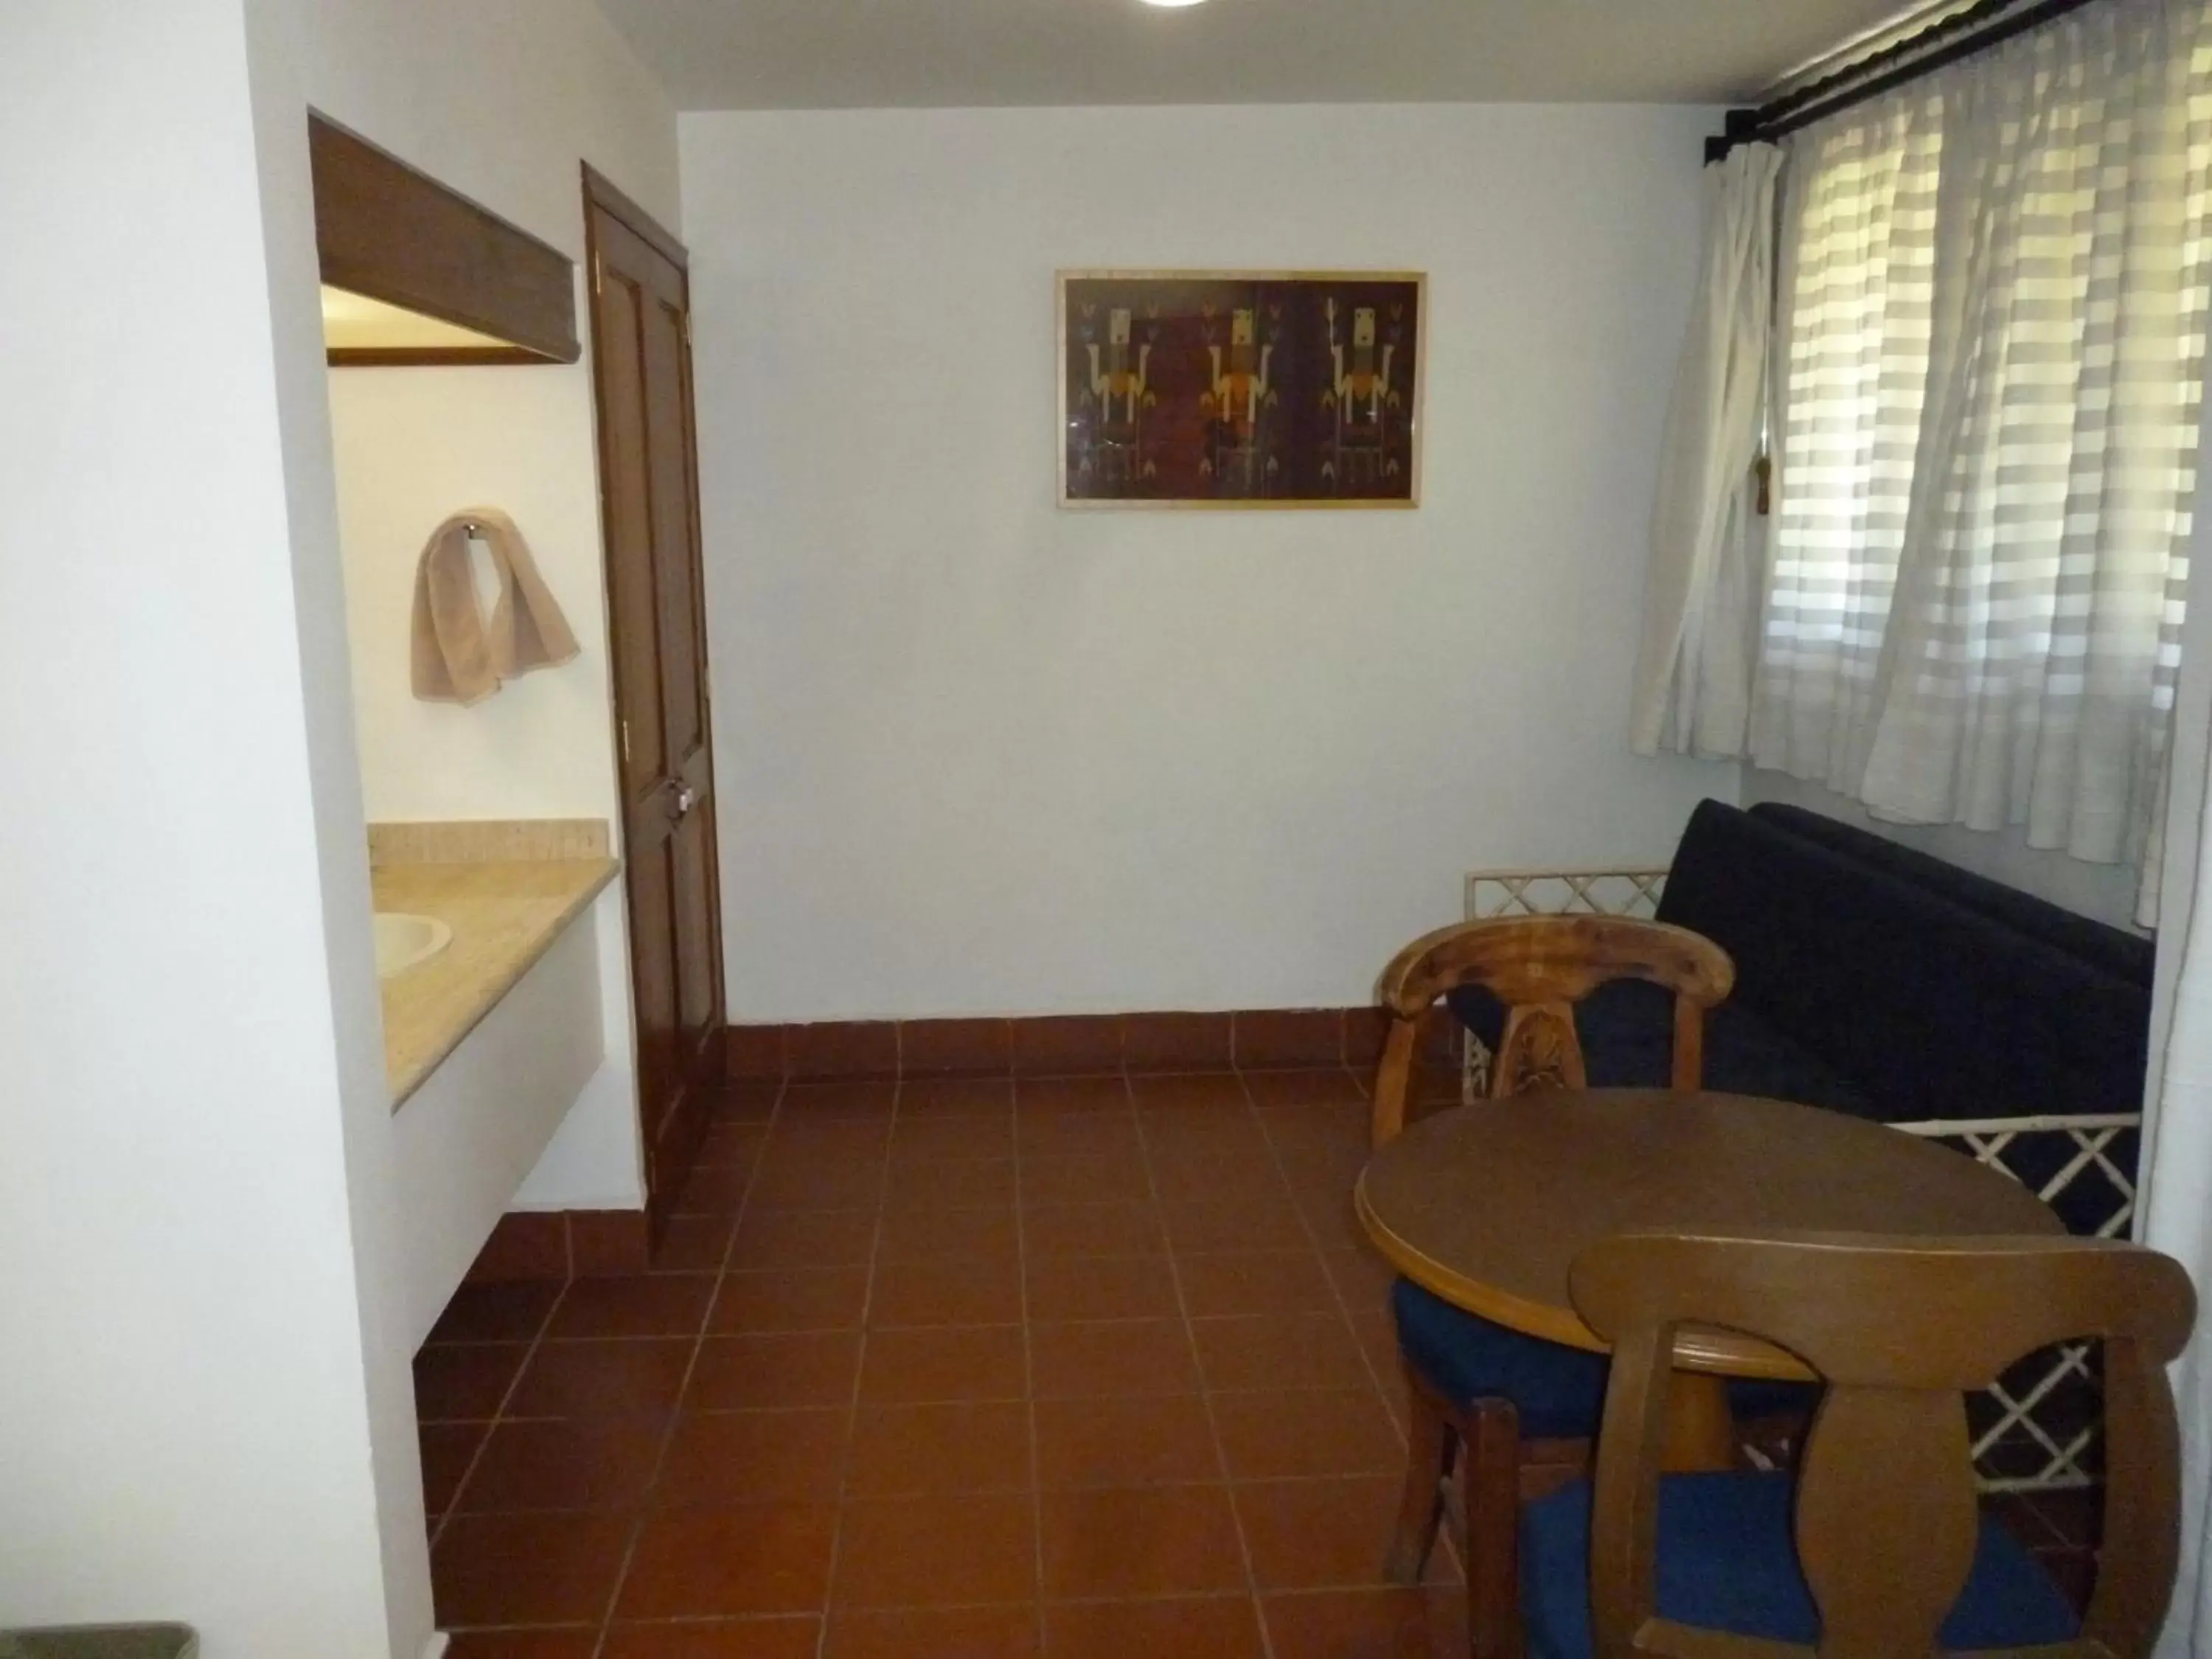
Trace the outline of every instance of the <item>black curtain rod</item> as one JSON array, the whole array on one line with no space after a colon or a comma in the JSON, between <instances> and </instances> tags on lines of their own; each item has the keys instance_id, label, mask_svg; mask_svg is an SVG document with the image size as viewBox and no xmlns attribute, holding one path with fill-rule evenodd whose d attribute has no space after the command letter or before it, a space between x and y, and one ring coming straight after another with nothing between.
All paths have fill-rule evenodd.
<instances>
[{"instance_id":1,"label":"black curtain rod","mask_svg":"<svg viewBox=\"0 0 2212 1659\"><path fill-rule=\"evenodd\" d=\"M1774 141L1813 123L1873 99L1956 62L1981 52L2089 3L2091 0L2041 0L2022 7L2012 0L1978 0L1978 3L1856 63L1759 107L1729 111L1723 135L1706 139L1706 161L1717 161L1739 143Z\"/></svg>"}]
</instances>

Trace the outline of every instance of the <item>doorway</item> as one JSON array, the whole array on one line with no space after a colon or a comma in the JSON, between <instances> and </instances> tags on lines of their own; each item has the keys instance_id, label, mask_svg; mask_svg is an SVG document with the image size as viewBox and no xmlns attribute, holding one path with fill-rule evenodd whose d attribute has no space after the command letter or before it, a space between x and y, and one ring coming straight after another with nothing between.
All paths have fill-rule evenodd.
<instances>
[{"instance_id":1,"label":"doorway","mask_svg":"<svg viewBox=\"0 0 2212 1659\"><path fill-rule=\"evenodd\" d=\"M681 244L588 166L584 179L599 451L636 1045L648 1212L656 1242L694 1159L705 1122L705 1090L723 1074L724 994L710 703L698 504L687 255Z\"/></svg>"}]
</instances>

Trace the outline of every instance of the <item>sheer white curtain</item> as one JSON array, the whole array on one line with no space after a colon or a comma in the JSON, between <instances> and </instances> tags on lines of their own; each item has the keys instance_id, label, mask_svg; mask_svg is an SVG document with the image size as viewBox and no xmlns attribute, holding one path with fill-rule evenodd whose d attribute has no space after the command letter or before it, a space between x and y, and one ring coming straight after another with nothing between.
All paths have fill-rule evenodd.
<instances>
[{"instance_id":1,"label":"sheer white curtain","mask_svg":"<svg viewBox=\"0 0 2212 1659\"><path fill-rule=\"evenodd\" d=\"M1790 139L1778 520L1751 728L1754 760L1854 795L1881 817L1990 830L2024 825L2028 843L2096 861L2142 865L2159 806L2186 579L2212 245L2212 7L2203 0L2107 0Z\"/></svg>"},{"instance_id":2,"label":"sheer white curtain","mask_svg":"<svg viewBox=\"0 0 2212 1659\"><path fill-rule=\"evenodd\" d=\"M1754 762L1856 795L1872 723L1878 665L1902 548L1927 367L1932 304L1934 200L1941 149L1938 103L1923 90L1870 105L1790 140L1781 244L1784 264L1774 483L1776 516L1750 738Z\"/></svg>"},{"instance_id":3,"label":"sheer white curtain","mask_svg":"<svg viewBox=\"0 0 2212 1659\"><path fill-rule=\"evenodd\" d=\"M1748 714L1762 529L1755 511L1755 467L1764 418L1772 325L1776 190L1782 156L1773 145L1746 143L1706 170L1708 240L1706 261L1665 431L1637 678L1632 744L1640 754L1667 750L1717 757L1741 756Z\"/></svg>"}]
</instances>

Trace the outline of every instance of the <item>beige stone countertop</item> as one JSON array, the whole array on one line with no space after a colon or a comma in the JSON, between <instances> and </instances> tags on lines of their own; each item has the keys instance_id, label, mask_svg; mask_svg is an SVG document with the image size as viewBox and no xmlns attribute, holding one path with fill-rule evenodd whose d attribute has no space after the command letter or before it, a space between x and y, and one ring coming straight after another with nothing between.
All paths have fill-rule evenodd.
<instances>
[{"instance_id":1,"label":"beige stone countertop","mask_svg":"<svg viewBox=\"0 0 2212 1659\"><path fill-rule=\"evenodd\" d=\"M374 902L378 911L423 915L446 922L453 930L451 944L426 962L381 983L386 1068L395 1109L414 1092L610 883L620 866L612 858L601 857L508 861L401 863L372 869Z\"/></svg>"}]
</instances>

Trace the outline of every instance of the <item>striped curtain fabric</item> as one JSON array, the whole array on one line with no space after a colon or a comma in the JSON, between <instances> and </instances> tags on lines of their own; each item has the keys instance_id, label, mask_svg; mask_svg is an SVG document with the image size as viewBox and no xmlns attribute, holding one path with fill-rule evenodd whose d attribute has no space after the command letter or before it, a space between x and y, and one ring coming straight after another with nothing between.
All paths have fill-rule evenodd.
<instances>
[{"instance_id":1,"label":"striped curtain fabric","mask_svg":"<svg viewBox=\"0 0 2212 1659\"><path fill-rule=\"evenodd\" d=\"M1753 761L1842 791L1899 822L2025 828L2029 843L2094 861L2142 864L2159 805L2186 583L2212 250L2212 6L2204 0L2106 0L1791 138L1785 191L1776 445L1778 511L1751 723Z\"/></svg>"},{"instance_id":2,"label":"striped curtain fabric","mask_svg":"<svg viewBox=\"0 0 2212 1659\"><path fill-rule=\"evenodd\" d=\"M1921 88L1912 96L1852 112L1836 126L1791 138L1784 204L1781 332L1776 356L1784 380L1775 400L1773 543L1751 736L1753 761L1856 794L1873 725L1876 673L1900 556L1929 361L1935 239L1935 197L1941 154L1939 105Z\"/></svg>"},{"instance_id":3,"label":"striped curtain fabric","mask_svg":"<svg viewBox=\"0 0 2212 1659\"><path fill-rule=\"evenodd\" d=\"M1741 144L1706 173L1709 228L1707 257L1665 429L1637 675L1632 746L1638 753L1680 752L1710 757L1737 757L1745 751L1764 525L1755 514L1755 474L1771 375L1777 197L1782 155L1773 145Z\"/></svg>"}]
</instances>

